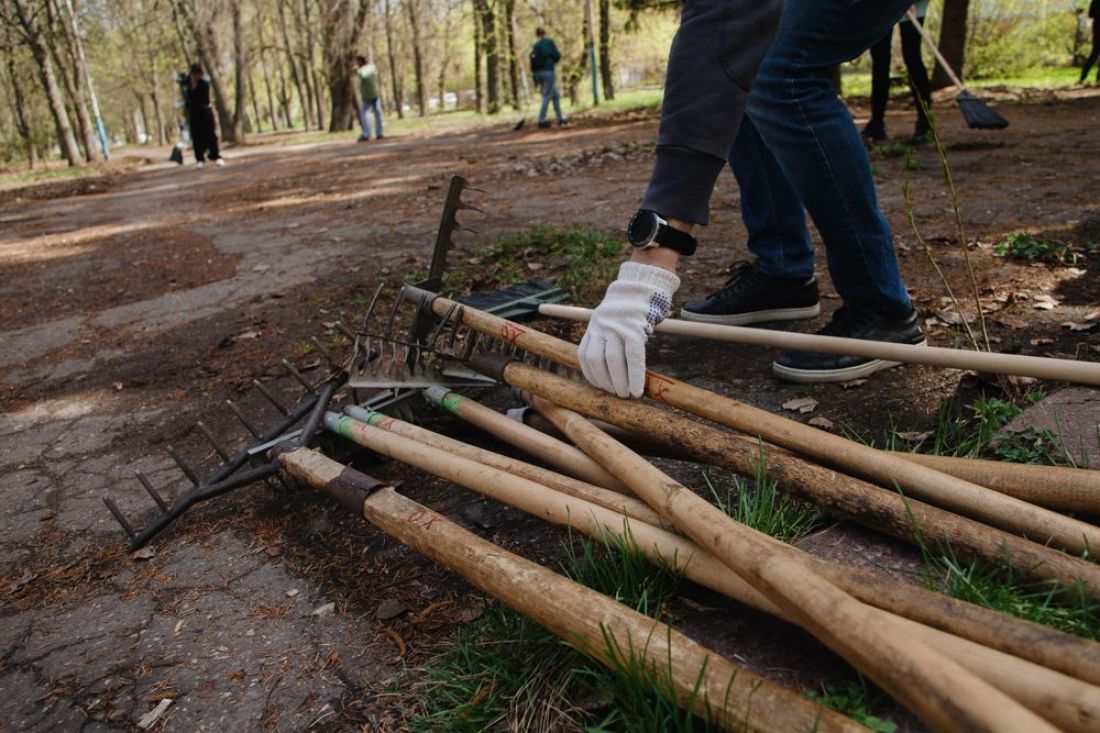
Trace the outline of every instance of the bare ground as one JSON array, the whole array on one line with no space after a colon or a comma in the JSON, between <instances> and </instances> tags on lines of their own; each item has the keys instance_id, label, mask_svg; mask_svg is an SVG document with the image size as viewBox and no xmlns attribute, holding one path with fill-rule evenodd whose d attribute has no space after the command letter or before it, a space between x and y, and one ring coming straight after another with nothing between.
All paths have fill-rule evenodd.
<instances>
[{"instance_id":1,"label":"bare ground","mask_svg":"<svg viewBox=\"0 0 1100 733\"><path fill-rule=\"evenodd\" d=\"M153 506L132 475L140 469L171 498L187 485L163 449L172 443L193 462L212 468L215 456L190 427L197 417L242 444L246 438L219 405L227 397L273 418L249 380L264 377L290 401L298 388L275 369L283 355L304 369L318 366L305 339L339 318L355 322L371 289L427 263L448 178L461 173L482 191L469 196L485 213L467 219L478 231L459 235L468 246L539 225L585 224L615 232L636 205L648 174L657 119L649 112L582 120L570 130L510 133L510 126L356 143L237 149L225 169L196 170L155 163L101 178L0 192L0 589L0 726L10 730L129 729L162 698L173 698L165 727L175 730L393 727L399 715L378 692L406 666L420 662L449 627L478 615L482 599L448 574L311 496L259 488L209 504L163 535L148 560L132 560L99 497L110 494L129 516L150 520ZM1001 105L1013 125L1003 132L968 132L951 108L939 111L967 237L994 349L1097 360L1098 257L1061 268L994 258L991 243L1021 228L1081 248L1100 241L1099 95L1068 91ZM767 350L666 340L651 349L653 367L777 412L792 397L812 396L820 403L812 414L783 413L804 421L817 415L880 440L892 423L913 431L927 430L943 400L983 390L980 380L918 366L891 370L856 388L790 386L772 380ZM960 337L944 287L906 219L905 185L917 227L957 293L970 292L952 207L934 150L920 148L907 171L903 158L875 157L880 196L896 235L901 264L934 344L952 344ZM774 679L811 686L846 675L835 659L802 633L695 591L693 603L673 609L675 623L732 658ZM553 564L558 532L398 466L379 463L369 468L498 543ZM703 252L686 266L682 300L720 285L726 264L747 256L732 177L724 177L715 192L713 225L702 234ZM810 539L809 549L852 562L909 569L912 554L867 532L838 524ZM375 617L380 604L397 601L406 609L390 620ZM897 113L891 128L908 129L912 113ZM671 468L690 480L699 470L682 464Z\"/></svg>"}]
</instances>

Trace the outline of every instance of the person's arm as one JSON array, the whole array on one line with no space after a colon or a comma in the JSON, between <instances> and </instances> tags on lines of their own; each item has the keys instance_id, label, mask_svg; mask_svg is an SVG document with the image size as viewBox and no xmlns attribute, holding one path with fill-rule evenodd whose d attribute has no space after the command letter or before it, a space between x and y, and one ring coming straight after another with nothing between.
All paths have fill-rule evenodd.
<instances>
[{"instance_id":1,"label":"person's arm","mask_svg":"<svg viewBox=\"0 0 1100 733\"><path fill-rule=\"evenodd\" d=\"M548 39L550 48L548 54L554 64L557 64L561 59L561 54L555 43L552 39Z\"/></svg>"},{"instance_id":2,"label":"person's arm","mask_svg":"<svg viewBox=\"0 0 1100 733\"><path fill-rule=\"evenodd\" d=\"M671 227L690 233L695 224L708 224L710 195L729 154L747 104L749 89L777 28L782 10L782 0L686 0L670 53L654 166L641 206L662 216ZM645 387L645 345L654 327L671 313L672 298L681 283L676 274L680 253L664 247L634 250L592 316L578 352L582 373L592 385L623 397L640 397Z\"/></svg>"}]
</instances>

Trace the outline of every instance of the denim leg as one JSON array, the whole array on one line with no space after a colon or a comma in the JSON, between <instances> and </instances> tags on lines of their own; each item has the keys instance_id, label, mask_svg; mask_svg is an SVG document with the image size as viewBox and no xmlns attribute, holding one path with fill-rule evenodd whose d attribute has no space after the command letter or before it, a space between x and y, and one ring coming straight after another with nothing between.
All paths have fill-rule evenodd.
<instances>
[{"instance_id":1,"label":"denim leg","mask_svg":"<svg viewBox=\"0 0 1100 733\"><path fill-rule=\"evenodd\" d=\"M371 109L371 102L367 102L365 99L359 103L359 126L364 132L359 136L364 140L371 140L371 121L366 118L366 112Z\"/></svg>"},{"instance_id":2,"label":"denim leg","mask_svg":"<svg viewBox=\"0 0 1100 733\"><path fill-rule=\"evenodd\" d=\"M373 101L372 106L375 124L375 136L379 138L383 137L383 127L381 111L380 99L376 99Z\"/></svg>"},{"instance_id":3,"label":"denim leg","mask_svg":"<svg viewBox=\"0 0 1100 733\"><path fill-rule=\"evenodd\" d=\"M891 230L879 208L868 156L850 114L831 86L834 66L858 55L883 36L897 22L912 0L788 0L775 42L768 53L750 95L748 114L811 216L825 244L830 272L836 289L846 301L861 303L891 314L907 313L911 307L894 252Z\"/></svg>"},{"instance_id":4,"label":"denim leg","mask_svg":"<svg viewBox=\"0 0 1100 733\"><path fill-rule=\"evenodd\" d=\"M555 91L553 81L553 74L548 74L542 70L534 73L535 80L539 87L541 95L541 102L538 119L539 124L545 122L547 112L550 102L552 93Z\"/></svg>"},{"instance_id":5,"label":"denim leg","mask_svg":"<svg viewBox=\"0 0 1100 733\"><path fill-rule=\"evenodd\" d=\"M555 75L551 74L548 82L552 89L551 98L556 119L559 123L563 121L564 118L561 111L560 100L560 94L556 82Z\"/></svg>"},{"instance_id":6,"label":"denim leg","mask_svg":"<svg viewBox=\"0 0 1100 733\"><path fill-rule=\"evenodd\" d=\"M749 117L745 117L735 139L729 159L729 164L738 183L744 222L748 232L748 248L757 258L757 270L766 275L785 278L809 278L814 273L814 255L801 200Z\"/></svg>"}]
</instances>

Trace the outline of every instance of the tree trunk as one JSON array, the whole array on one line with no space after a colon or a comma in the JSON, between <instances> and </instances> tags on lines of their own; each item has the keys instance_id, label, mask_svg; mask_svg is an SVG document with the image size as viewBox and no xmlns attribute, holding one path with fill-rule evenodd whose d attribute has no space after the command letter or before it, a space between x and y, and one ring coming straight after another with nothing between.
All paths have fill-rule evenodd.
<instances>
[{"instance_id":1,"label":"tree trunk","mask_svg":"<svg viewBox=\"0 0 1100 733\"><path fill-rule=\"evenodd\" d=\"M232 2L232 17L234 52L234 80L235 100L233 116L233 137L236 142L245 143L245 131L247 123L247 97L248 61L247 48L244 36L241 2Z\"/></svg>"},{"instance_id":2,"label":"tree trunk","mask_svg":"<svg viewBox=\"0 0 1100 733\"><path fill-rule=\"evenodd\" d=\"M309 108L307 97L299 71L293 46L291 45L286 18L286 0L279 0L278 9L281 35L286 56L291 75L291 79L299 97L299 107L302 117L303 125L307 130L309 127ZM287 125L293 128L293 122L288 108L287 113Z\"/></svg>"},{"instance_id":3,"label":"tree trunk","mask_svg":"<svg viewBox=\"0 0 1100 733\"><path fill-rule=\"evenodd\" d=\"M970 0L945 0L938 47L947 62L961 79L965 79L964 68L968 13ZM952 81L937 63L931 81L933 90L950 86Z\"/></svg>"},{"instance_id":4,"label":"tree trunk","mask_svg":"<svg viewBox=\"0 0 1100 733\"><path fill-rule=\"evenodd\" d=\"M520 98L521 74L515 40L515 0L503 0L505 23L504 27L506 48L508 59L508 67L511 97L511 103L514 109L518 111L522 107Z\"/></svg>"},{"instance_id":5,"label":"tree trunk","mask_svg":"<svg viewBox=\"0 0 1100 733\"><path fill-rule=\"evenodd\" d=\"M18 75L18 70L15 64L15 54L10 52L5 54L13 99L13 108L15 112L15 119L18 133L25 144L28 163L28 168L34 169L38 161L36 148L33 142L26 101ZM10 34L5 35L10 39Z\"/></svg>"},{"instance_id":6,"label":"tree trunk","mask_svg":"<svg viewBox=\"0 0 1100 733\"><path fill-rule=\"evenodd\" d=\"M225 142L234 143L238 141L235 121L230 112L221 77L221 68L218 62L221 57L214 32L214 17L200 18L196 9L188 0L172 0L174 6L190 33L195 44L195 51L206 72L211 78L211 87L213 94L213 103L220 125L222 138Z\"/></svg>"},{"instance_id":7,"label":"tree trunk","mask_svg":"<svg viewBox=\"0 0 1100 733\"><path fill-rule=\"evenodd\" d=\"M271 83L268 58L268 49L265 37L264 26L264 18L261 12L261 4L257 3L255 21L259 46L259 56L260 60L259 71L262 79L267 102L267 110L273 131L279 129L276 112L276 99L273 93Z\"/></svg>"},{"instance_id":8,"label":"tree trunk","mask_svg":"<svg viewBox=\"0 0 1100 733\"><path fill-rule=\"evenodd\" d=\"M475 90L476 110L478 114L484 114L486 110L486 106L484 90L483 51L483 38L482 25L475 11L474 25L474 58L475 80Z\"/></svg>"},{"instance_id":9,"label":"tree trunk","mask_svg":"<svg viewBox=\"0 0 1100 733\"><path fill-rule=\"evenodd\" d=\"M398 70L394 37L394 12L390 0L384 0L384 21L388 63L390 71L394 102L393 102L399 118L404 119L404 91Z\"/></svg>"},{"instance_id":10,"label":"tree trunk","mask_svg":"<svg viewBox=\"0 0 1100 733\"><path fill-rule=\"evenodd\" d=\"M599 0L599 37L598 44L599 64L605 100L614 100L615 94L611 55L611 27L610 0Z\"/></svg>"},{"instance_id":11,"label":"tree trunk","mask_svg":"<svg viewBox=\"0 0 1100 733\"><path fill-rule=\"evenodd\" d=\"M62 70L60 75L72 110L75 114L77 121L78 142L82 148L84 157L87 162L92 162L97 159L95 140L85 95L83 91L84 83L78 66L74 40L67 24L63 22L61 9L55 0L48 0L46 4L46 14L49 33L47 34L48 44L57 65ZM64 73L67 68L71 73Z\"/></svg>"},{"instance_id":12,"label":"tree trunk","mask_svg":"<svg viewBox=\"0 0 1100 733\"><path fill-rule=\"evenodd\" d=\"M54 120L58 141L63 155L70 166L75 167L81 165L80 153L65 104L62 91L58 84L56 75L43 31L26 0L11 0L20 28L37 66L42 87L46 94L51 114Z\"/></svg>"},{"instance_id":13,"label":"tree trunk","mask_svg":"<svg viewBox=\"0 0 1100 733\"><path fill-rule=\"evenodd\" d=\"M315 51L316 47L316 41L313 30L316 25L311 13L311 3L306 0L302 0L304 15L304 23L306 34L306 44L307 50L305 58L307 65L306 69L312 90L314 109L318 129L324 129L324 101L322 97L322 87L318 76Z\"/></svg>"},{"instance_id":14,"label":"tree trunk","mask_svg":"<svg viewBox=\"0 0 1100 733\"><path fill-rule=\"evenodd\" d=\"M419 116L424 117L427 113L427 89L424 70L423 53L421 45L421 22L418 0L406 0L406 7L411 29L414 79L415 83Z\"/></svg>"},{"instance_id":15,"label":"tree trunk","mask_svg":"<svg viewBox=\"0 0 1100 733\"><path fill-rule=\"evenodd\" d=\"M475 13L481 24L482 40L485 56L486 73L485 77L486 85L486 111L490 114L497 114L500 110L501 94L500 61L496 16L492 6L488 0L474 0Z\"/></svg>"}]
</instances>

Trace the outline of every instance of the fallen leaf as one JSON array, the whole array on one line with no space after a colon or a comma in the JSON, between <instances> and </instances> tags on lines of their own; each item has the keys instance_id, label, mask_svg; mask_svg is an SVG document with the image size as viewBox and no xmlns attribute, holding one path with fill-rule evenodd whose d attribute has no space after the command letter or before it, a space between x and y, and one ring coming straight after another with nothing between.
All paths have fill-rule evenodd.
<instances>
[{"instance_id":1,"label":"fallen leaf","mask_svg":"<svg viewBox=\"0 0 1100 733\"><path fill-rule=\"evenodd\" d=\"M277 545L268 545L264 548L264 552L271 558L279 557L283 552L281 546Z\"/></svg>"},{"instance_id":2,"label":"fallen leaf","mask_svg":"<svg viewBox=\"0 0 1100 733\"><path fill-rule=\"evenodd\" d=\"M163 715L174 701L169 698L163 698L154 709L144 715L137 724L137 727L144 731L150 729Z\"/></svg>"},{"instance_id":3,"label":"fallen leaf","mask_svg":"<svg viewBox=\"0 0 1100 733\"><path fill-rule=\"evenodd\" d=\"M468 623L482 616L484 612L484 607L480 605L473 605L460 610L456 615L456 620L464 623Z\"/></svg>"},{"instance_id":4,"label":"fallen leaf","mask_svg":"<svg viewBox=\"0 0 1100 733\"><path fill-rule=\"evenodd\" d=\"M154 550L150 547L144 547L137 550L131 554L131 559L139 561L150 560L155 556Z\"/></svg>"},{"instance_id":5,"label":"fallen leaf","mask_svg":"<svg viewBox=\"0 0 1100 733\"><path fill-rule=\"evenodd\" d=\"M1055 343L1054 339L1048 338L1039 337L1030 339L1030 344L1033 346L1047 345Z\"/></svg>"},{"instance_id":6,"label":"fallen leaf","mask_svg":"<svg viewBox=\"0 0 1100 733\"><path fill-rule=\"evenodd\" d=\"M532 271L536 271L540 270L544 267L541 263L529 262L527 265L528 269Z\"/></svg>"},{"instance_id":7,"label":"fallen leaf","mask_svg":"<svg viewBox=\"0 0 1100 733\"><path fill-rule=\"evenodd\" d=\"M788 410L803 413L807 413L812 411L818 406L818 401L810 397L803 397L790 400L782 404L782 408Z\"/></svg>"},{"instance_id":8,"label":"fallen leaf","mask_svg":"<svg viewBox=\"0 0 1100 733\"><path fill-rule=\"evenodd\" d=\"M821 416L817 416L808 421L810 425L828 430L833 428L834 424L830 419Z\"/></svg>"},{"instance_id":9,"label":"fallen leaf","mask_svg":"<svg viewBox=\"0 0 1100 733\"><path fill-rule=\"evenodd\" d=\"M255 339L261 335L260 332L253 330L248 330L234 336L232 340L237 341Z\"/></svg>"},{"instance_id":10,"label":"fallen leaf","mask_svg":"<svg viewBox=\"0 0 1100 733\"><path fill-rule=\"evenodd\" d=\"M909 432L898 432L896 436L908 442L918 443L929 437L933 433L930 431L924 431L922 432L913 431Z\"/></svg>"},{"instance_id":11,"label":"fallen leaf","mask_svg":"<svg viewBox=\"0 0 1100 733\"><path fill-rule=\"evenodd\" d=\"M1091 330L1097 326L1097 322L1093 321L1091 322L1069 322L1062 324L1065 327L1074 332L1082 332Z\"/></svg>"},{"instance_id":12,"label":"fallen leaf","mask_svg":"<svg viewBox=\"0 0 1100 733\"><path fill-rule=\"evenodd\" d=\"M848 389L857 388L867 383L870 380L863 378L865 379L855 379L848 381L839 383L842 389Z\"/></svg>"},{"instance_id":13,"label":"fallen leaf","mask_svg":"<svg viewBox=\"0 0 1100 733\"><path fill-rule=\"evenodd\" d=\"M286 596L292 598L298 595L300 591L297 589L292 589L287 591L286 592Z\"/></svg>"}]
</instances>

